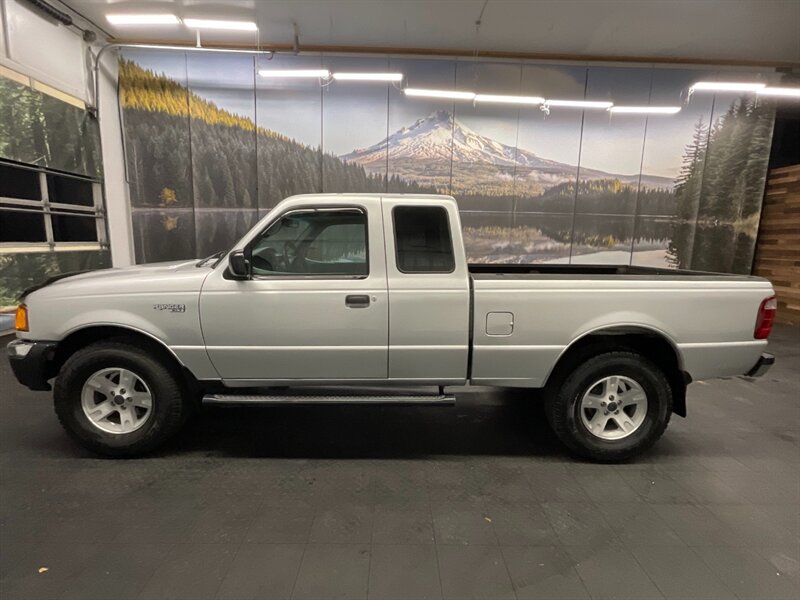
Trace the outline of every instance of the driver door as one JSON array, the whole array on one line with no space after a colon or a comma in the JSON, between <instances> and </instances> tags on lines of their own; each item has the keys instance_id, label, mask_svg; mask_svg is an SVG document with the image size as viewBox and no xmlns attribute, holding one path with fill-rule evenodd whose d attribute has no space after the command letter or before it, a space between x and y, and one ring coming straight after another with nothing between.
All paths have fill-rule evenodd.
<instances>
[{"instance_id":1,"label":"driver door","mask_svg":"<svg viewBox=\"0 0 800 600\"><path fill-rule=\"evenodd\" d=\"M388 304L383 235L380 217L380 199L360 198L357 205L302 207L285 210L247 245L252 277L245 281L226 278L222 268L210 276L201 293L201 320L209 357L222 378L230 385L252 385L297 381L328 382L355 381L386 378L388 374Z\"/></svg>"}]
</instances>

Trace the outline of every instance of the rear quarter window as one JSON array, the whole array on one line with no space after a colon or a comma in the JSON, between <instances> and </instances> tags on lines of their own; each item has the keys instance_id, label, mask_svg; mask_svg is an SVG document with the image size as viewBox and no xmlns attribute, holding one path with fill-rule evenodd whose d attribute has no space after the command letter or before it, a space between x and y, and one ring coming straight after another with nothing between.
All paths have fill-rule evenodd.
<instances>
[{"instance_id":1,"label":"rear quarter window","mask_svg":"<svg viewBox=\"0 0 800 600\"><path fill-rule=\"evenodd\" d=\"M404 273L450 273L454 271L455 261L448 217L446 209L440 206L396 206L393 210L393 215L397 269Z\"/></svg>"}]
</instances>

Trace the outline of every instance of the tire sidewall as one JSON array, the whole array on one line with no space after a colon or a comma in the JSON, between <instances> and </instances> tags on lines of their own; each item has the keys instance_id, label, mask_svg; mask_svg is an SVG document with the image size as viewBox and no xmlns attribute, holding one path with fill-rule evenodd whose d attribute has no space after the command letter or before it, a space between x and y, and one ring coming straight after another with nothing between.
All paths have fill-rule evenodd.
<instances>
[{"instance_id":1,"label":"tire sidewall","mask_svg":"<svg viewBox=\"0 0 800 600\"><path fill-rule=\"evenodd\" d=\"M73 355L64 367L57 381L54 394L56 411L69 432L93 450L104 453L123 454L135 451L145 446L149 446L151 441L160 437L160 431L170 419L169 413L172 408L170 400L174 393L174 382L166 369L149 356L121 348L88 348ZM84 384L96 372L106 368L125 368L136 374L147 385L152 397L151 414L142 426L130 433L117 434L104 431L95 426L83 411L81 399Z\"/></svg>"},{"instance_id":2,"label":"tire sidewall","mask_svg":"<svg viewBox=\"0 0 800 600\"><path fill-rule=\"evenodd\" d=\"M600 356L586 362L570 376L562 389L563 398L567 401L562 405L564 425L567 435L579 446L578 450L582 455L601 460L623 460L650 446L663 432L671 411L671 397L669 385L663 374L655 365L645 358L633 355ZM648 406L645 420L635 432L619 440L607 440L599 438L590 432L583 423L580 414L583 395L599 380L612 375L625 376L637 382L642 388L647 397Z\"/></svg>"}]
</instances>

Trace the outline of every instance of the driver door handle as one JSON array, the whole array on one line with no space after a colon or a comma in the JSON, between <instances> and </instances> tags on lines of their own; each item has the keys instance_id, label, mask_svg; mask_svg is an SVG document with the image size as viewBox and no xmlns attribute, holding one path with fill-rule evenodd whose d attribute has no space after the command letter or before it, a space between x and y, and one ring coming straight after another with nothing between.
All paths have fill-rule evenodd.
<instances>
[{"instance_id":1,"label":"driver door handle","mask_svg":"<svg viewBox=\"0 0 800 600\"><path fill-rule=\"evenodd\" d=\"M352 308L365 308L369 307L370 303L370 299L369 295L347 295L345 298L345 303L347 307Z\"/></svg>"}]
</instances>

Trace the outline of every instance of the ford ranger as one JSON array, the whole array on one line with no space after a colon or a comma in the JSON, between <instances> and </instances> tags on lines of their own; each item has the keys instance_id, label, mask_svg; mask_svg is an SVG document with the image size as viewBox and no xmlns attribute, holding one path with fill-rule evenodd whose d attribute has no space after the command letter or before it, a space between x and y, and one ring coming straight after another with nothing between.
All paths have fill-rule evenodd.
<instances>
[{"instance_id":1,"label":"ford ranger","mask_svg":"<svg viewBox=\"0 0 800 600\"><path fill-rule=\"evenodd\" d=\"M282 201L230 250L205 259L110 269L57 278L24 293L16 317L17 338L8 345L10 363L19 381L34 390L48 390L53 377L55 412L68 434L94 452L115 456L139 455L156 447L176 432L201 403L453 403L447 387L466 385L542 388L548 422L565 445L579 456L607 462L629 459L652 445L663 434L673 412L686 416L686 387L691 381L732 375L760 375L774 360L764 351L777 306L769 281L755 277L624 266L532 265L469 265L466 260L457 205L452 197L431 195L327 194L296 196ZM408 394L409 386L431 392Z\"/></svg>"}]
</instances>

